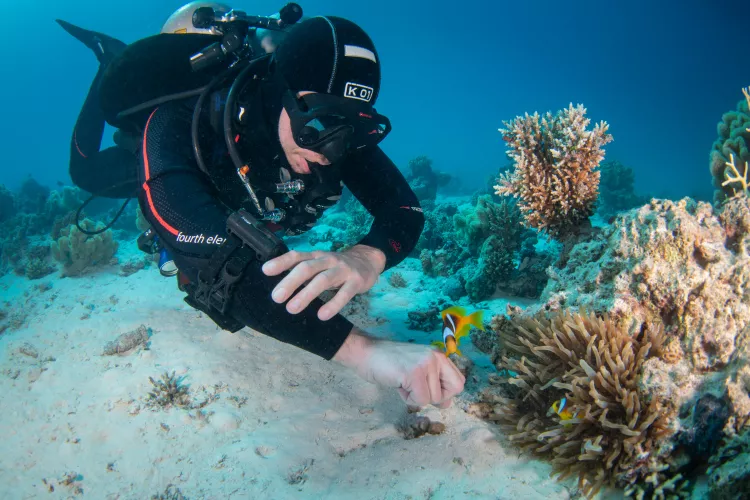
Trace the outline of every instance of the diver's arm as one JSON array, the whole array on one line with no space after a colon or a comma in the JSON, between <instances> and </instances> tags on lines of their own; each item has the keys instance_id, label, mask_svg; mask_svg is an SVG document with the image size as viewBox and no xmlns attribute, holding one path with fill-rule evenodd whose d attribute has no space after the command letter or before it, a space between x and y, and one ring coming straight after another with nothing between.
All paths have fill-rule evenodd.
<instances>
[{"instance_id":1,"label":"diver's arm","mask_svg":"<svg viewBox=\"0 0 750 500\"><path fill-rule=\"evenodd\" d=\"M363 331L354 326L351 332L334 356L332 360L350 368L356 369L363 364L368 355L371 348L378 340L368 335Z\"/></svg>"},{"instance_id":2,"label":"diver's arm","mask_svg":"<svg viewBox=\"0 0 750 500\"><path fill-rule=\"evenodd\" d=\"M261 270L261 263L256 261L249 265L235 290L234 298L227 313L247 326L278 340L295 346L329 360L341 349L353 329L352 323L339 313L327 321L321 321L318 317L318 311L325 303L317 297L302 311L296 314L289 314L284 303L278 304L271 297L272 289L285 277L286 273L276 277L268 277Z\"/></svg>"},{"instance_id":3,"label":"diver's arm","mask_svg":"<svg viewBox=\"0 0 750 500\"><path fill-rule=\"evenodd\" d=\"M416 245L423 229L425 220L418 199L399 170L380 148L376 148L360 153L343 171L344 183L374 218L370 231L358 244L376 249L385 255L384 271L398 264L406 258Z\"/></svg>"}]
</instances>

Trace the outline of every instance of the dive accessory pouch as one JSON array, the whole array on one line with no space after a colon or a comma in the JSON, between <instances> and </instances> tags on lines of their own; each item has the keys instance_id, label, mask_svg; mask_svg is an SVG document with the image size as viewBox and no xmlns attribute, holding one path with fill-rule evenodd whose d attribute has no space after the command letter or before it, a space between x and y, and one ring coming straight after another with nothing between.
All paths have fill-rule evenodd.
<instances>
[{"instance_id":1,"label":"dive accessory pouch","mask_svg":"<svg viewBox=\"0 0 750 500\"><path fill-rule=\"evenodd\" d=\"M283 241L266 228L256 219L244 210L238 210L227 219L227 228L230 238L214 253L207 268L198 273L197 284L192 285L192 289L185 301L192 306L206 313L222 328L232 330L222 325L238 325L235 320L225 315L233 297L233 291L236 284L242 277L248 265L253 261L263 262L280 255L288 250Z\"/></svg>"}]
</instances>

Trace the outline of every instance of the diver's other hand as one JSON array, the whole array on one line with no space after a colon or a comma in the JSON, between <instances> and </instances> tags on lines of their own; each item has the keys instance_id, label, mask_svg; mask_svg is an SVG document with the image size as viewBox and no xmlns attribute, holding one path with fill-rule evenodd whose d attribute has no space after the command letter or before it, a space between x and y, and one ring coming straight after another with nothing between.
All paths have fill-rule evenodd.
<instances>
[{"instance_id":1,"label":"diver's other hand","mask_svg":"<svg viewBox=\"0 0 750 500\"><path fill-rule=\"evenodd\" d=\"M431 404L441 408L448 408L451 404L452 398L463 391L466 378L444 354L428 346L386 341L374 341L353 332L334 359L354 368L361 377L370 382L389 387L397 388L403 400L409 405L420 406Z\"/></svg>"},{"instance_id":2,"label":"diver's other hand","mask_svg":"<svg viewBox=\"0 0 750 500\"><path fill-rule=\"evenodd\" d=\"M294 294L305 282L309 282L287 305L287 311L293 314L298 313L304 309L317 297L327 290L339 288L337 294L318 311L318 318L324 322L337 314L355 295L365 293L374 285L385 266L385 256L382 251L365 245L357 245L344 252L326 252L322 251L306 252L290 251L265 263L262 268L264 273L269 276L274 276L290 269L290 273L273 289L272 297L275 302L282 303Z\"/></svg>"}]
</instances>

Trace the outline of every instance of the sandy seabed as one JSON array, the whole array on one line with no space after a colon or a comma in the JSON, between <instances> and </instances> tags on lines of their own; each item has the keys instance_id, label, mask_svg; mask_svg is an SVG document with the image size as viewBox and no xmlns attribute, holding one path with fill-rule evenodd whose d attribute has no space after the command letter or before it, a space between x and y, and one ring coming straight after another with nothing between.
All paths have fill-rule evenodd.
<instances>
[{"instance_id":1,"label":"sandy seabed","mask_svg":"<svg viewBox=\"0 0 750 500\"><path fill-rule=\"evenodd\" d=\"M0 499L63 498L148 499L172 485L189 499L296 498L347 499L422 499L475 498L500 499L567 499L575 490L573 481L559 483L549 477L550 466L524 456L504 442L494 426L464 412L492 365L469 341L461 349L477 364L464 392L450 409L424 408L421 414L446 425L445 433L405 440L397 427L408 411L396 391L367 383L345 368L247 329L233 334L218 329L209 319L185 305L173 279L163 279L153 267L123 278L113 266L84 277L59 279L53 275L33 282L10 274L0 279L0 296L8 312L26 317L21 327L0 335L0 398L2 402L0 470ZM375 335L427 344L439 336L406 329L407 311L438 296L429 291L415 292L413 284L421 277L416 261L398 268L411 285L393 289L384 275L370 293L370 317L381 319L363 327ZM152 410L144 403L152 382L166 372L176 372L189 387L193 402L209 402L201 409ZM142 324L151 330L150 345L122 355L102 355L106 343ZM502 299L489 304L494 311L505 309Z\"/></svg>"}]
</instances>

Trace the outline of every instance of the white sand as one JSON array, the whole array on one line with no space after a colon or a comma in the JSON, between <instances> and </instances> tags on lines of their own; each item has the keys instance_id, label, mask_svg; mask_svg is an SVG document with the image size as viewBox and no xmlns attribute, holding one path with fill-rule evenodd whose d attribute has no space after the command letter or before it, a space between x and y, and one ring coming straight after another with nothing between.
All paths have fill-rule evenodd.
<instances>
[{"instance_id":1,"label":"white sand","mask_svg":"<svg viewBox=\"0 0 750 500\"><path fill-rule=\"evenodd\" d=\"M189 499L263 498L388 499L459 498L524 499L569 498L573 482L559 483L549 478L550 466L519 456L518 451L500 442L493 426L462 411L478 384L471 379L463 396L449 410L426 409L421 413L447 425L445 434L404 440L395 427L407 410L396 391L369 385L341 366L248 330L232 334L217 329L213 323L185 305L173 279L163 279L153 267L122 278L114 266L82 278L57 279L55 274L34 282L8 274L0 280L0 295L7 311L23 310L28 316L23 327L0 335L0 396L2 403L2 452L0 456L0 499L50 498L147 499L174 483ZM397 339L428 343L439 335L406 330L407 311L430 300L430 293L391 288L384 276L372 291L370 315L388 319L371 332ZM184 376L196 401L217 393L219 398L200 411L178 409L151 411L142 402L152 386L147 378L173 370ZM149 347L121 356L101 356L104 344L142 324L154 330ZM468 342L462 350L477 363L476 380L482 380L490 362ZM37 359L18 351L26 342L40 353ZM289 477L307 465L302 482L290 484ZM125 244L117 255L124 261L133 250ZM60 484L67 474L81 476L68 485ZM51 291L38 291L37 284L53 282ZM404 271L408 279L420 278L422 273Z\"/></svg>"}]
</instances>

